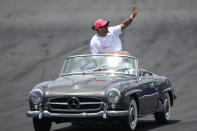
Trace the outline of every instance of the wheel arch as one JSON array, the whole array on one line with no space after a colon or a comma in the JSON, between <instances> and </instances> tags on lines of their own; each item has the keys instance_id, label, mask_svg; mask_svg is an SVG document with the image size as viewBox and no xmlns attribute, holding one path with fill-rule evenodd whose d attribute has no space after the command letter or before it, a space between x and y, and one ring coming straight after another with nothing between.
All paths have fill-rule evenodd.
<instances>
[{"instance_id":1,"label":"wheel arch","mask_svg":"<svg viewBox=\"0 0 197 131\"><path fill-rule=\"evenodd\" d=\"M168 91L169 97L170 95L170 101L172 107L174 103L174 101L173 96L171 91Z\"/></svg>"},{"instance_id":2,"label":"wheel arch","mask_svg":"<svg viewBox=\"0 0 197 131\"><path fill-rule=\"evenodd\" d=\"M164 91L163 89L163 93L168 93L169 94L171 106L173 106L174 102L174 99L172 91L174 89L170 88L166 88Z\"/></svg>"},{"instance_id":3,"label":"wheel arch","mask_svg":"<svg viewBox=\"0 0 197 131\"><path fill-rule=\"evenodd\" d=\"M139 113L139 101L137 93L132 93L134 94L130 94L130 100L133 98L135 101L137 106L137 110Z\"/></svg>"},{"instance_id":4,"label":"wheel arch","mask_svg":"<svg viewBox=\"0 0 197 131\"><path fill-rule=\"evenodd\" d=\"M137 105L137 109L139 113L139 107L140 109L139 104L139 97L138 96L139 92L143 91L139 89L134 89L136 90L132 90L126 93L125 96L129 96L131 101L131 98L135 98L134 99Z\"/></svg>"}]
</instances>

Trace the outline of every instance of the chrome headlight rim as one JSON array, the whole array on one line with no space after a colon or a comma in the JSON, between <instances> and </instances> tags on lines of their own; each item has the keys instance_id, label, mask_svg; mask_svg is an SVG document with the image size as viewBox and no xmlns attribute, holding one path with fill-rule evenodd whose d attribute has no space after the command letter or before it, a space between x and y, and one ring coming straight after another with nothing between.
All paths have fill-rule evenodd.
<instances>
[{"instance_id":1,"label":"chrome headlight rim","mask_svg":"<svg viewBox=\"0 0 197 131\"><path fill-rule=\"evenodd\" d=\"M119 102L121 95L119 90L115 88L110 88L112 89L107 90L106 97L109 103L113 104L117 104ZM117 98L118 96L117 100L112 101L110 97L109 99L109 93L111 93L112 92L116 92L117 93L116 96Z\"/></svg>"},{"instance_id":2,"label":"chrome headlight rim","mask_svg":"<svg viewBox=\"0 0 197 131\"><path fill-rule=\"evenodd\" d=\"M42 102L44 94L42 90L40 89L34 89L30 92L29 96L29 100L35 105L38 105ZM36 99L32 96L36 94L37 92L37 96L39 93L38 99L37 97ZM33 95L33 93L34 93L34 94Z\"/></svg>"}]
</instances>

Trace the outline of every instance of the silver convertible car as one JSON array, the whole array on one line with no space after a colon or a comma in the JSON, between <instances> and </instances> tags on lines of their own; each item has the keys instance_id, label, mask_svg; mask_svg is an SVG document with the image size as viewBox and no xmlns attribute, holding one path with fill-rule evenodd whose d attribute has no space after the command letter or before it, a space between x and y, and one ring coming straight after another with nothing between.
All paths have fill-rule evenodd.
<instances>
[{"instance_id":1,"label":"silver convertible car","mask_svg":"<svg viewBox=\"0 0 197 131\"><path fill-rule=\"evenodd\" d=\"M80 122L96 121L103 122L108 121L112 122L117 121L131 130L135 130L137 124L138 118L148 115L153 114L157 123L166 123L170 118L170 110L176 96L173 87L167 77L158 75L143 69L138 69L138 60L134 57L126 55L114 54L101 54L95 55L91 55L85 55L71 56L66 59L58 78L54 80L43 82L35 86L30 92L29 97L30 110L26 113L28 117L33 117L33 124L36 131L49 131L51 127L52 122L59 123L66 122L70 122L75 125L80 124Z\"/></svg>"}]
</instances>

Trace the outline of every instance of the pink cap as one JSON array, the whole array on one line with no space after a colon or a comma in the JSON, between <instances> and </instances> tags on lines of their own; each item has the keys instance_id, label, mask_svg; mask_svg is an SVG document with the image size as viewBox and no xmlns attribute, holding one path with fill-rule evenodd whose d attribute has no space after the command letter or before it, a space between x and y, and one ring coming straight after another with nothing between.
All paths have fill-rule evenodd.
<instances>
[{"instance_id":1,"label":"pink cap","mask_svg":"<svg viewBox=\"0 0 197 131\"><path fill-rule=\"evenodd\" d=\"M95 21L94 26L95 31L96 30L103 26L104 26L110 22L108 21L106 21L102 19L97 19L99 20Z\"/></svg>"}]
</instances>

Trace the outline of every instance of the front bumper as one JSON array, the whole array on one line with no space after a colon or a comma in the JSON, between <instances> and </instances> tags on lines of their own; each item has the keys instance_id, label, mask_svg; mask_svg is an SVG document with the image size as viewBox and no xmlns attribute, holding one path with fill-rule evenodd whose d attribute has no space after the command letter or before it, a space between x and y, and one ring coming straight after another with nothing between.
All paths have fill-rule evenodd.
<instances>
[{"instance_id":1,"label":"front bumper","mask_svg":"<svg viewBox=\"0 0 197 131\"><path fill-rule=\"evenodd\" d=\"M109 117L120 116L127 116L128 114L128 110L122 111L102 111L95 113L82 113L74 114L58 113L51 113L45 110L45 111L42 112L42 116L45 117L56 117L60 118L58 117L63 118L84 118L88 117L86 118L95 117L103 117L104 119L108 117L109 115ZM26 115L29 117L39 117L40 112L38 111L27 111Z\"/></svg>"}]
</instances>

